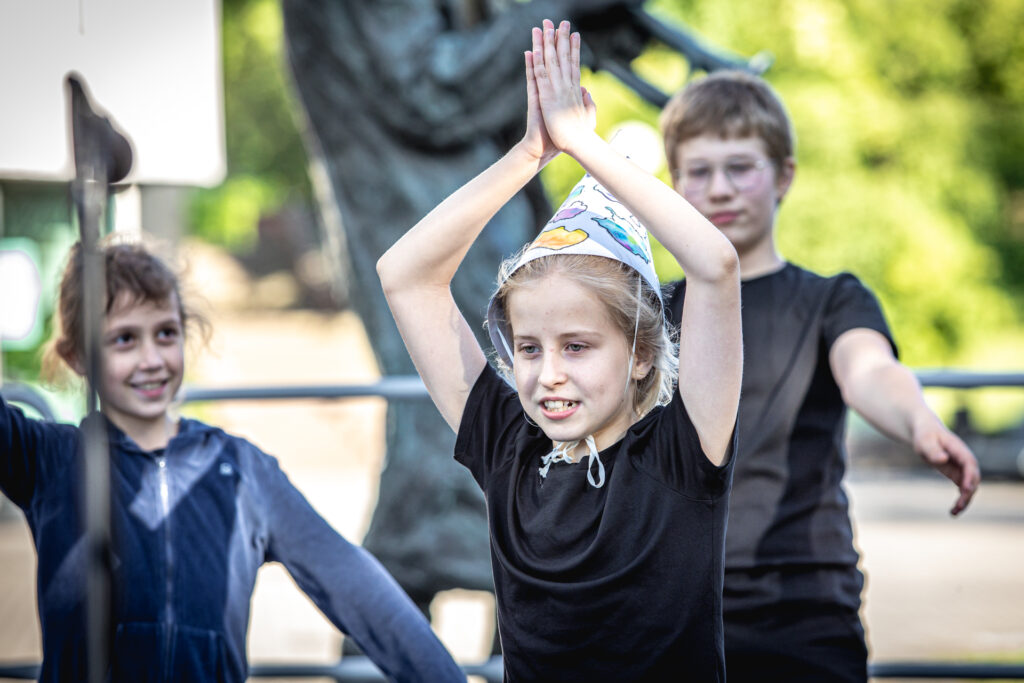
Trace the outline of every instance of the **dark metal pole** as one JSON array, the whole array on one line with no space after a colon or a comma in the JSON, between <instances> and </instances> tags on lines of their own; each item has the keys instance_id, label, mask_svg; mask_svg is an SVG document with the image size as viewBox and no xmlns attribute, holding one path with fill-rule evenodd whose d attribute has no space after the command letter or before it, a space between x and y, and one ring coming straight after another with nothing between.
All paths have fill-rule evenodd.
<instances>
[{"instance_id":1,"label":"dark metal pole","mask_svg":"<svg viewBox=\"0 0 1024 683\"><path fill-rule=\"evenodd\" d=\"M626 16L633 29L643 41L661 43L683 56L687 61L691 71L700 70L711 72L723 69L736 69L760 75L769 68L773 60L769 53L761 52L747 59L720 49L708 46L683 27L666 23L640 7L630 7ZM598 45L590 45L584 42L584 60L591 69L607 71L647 102L660 109L666 105L670 96L634 72L626 58L614 51L600 50Z\"/></svg>"},{"instance_id":2,"label":"dark metal pole","mask_svg":"<svg viewBox=\"0 0 1024 683\"><path fill-rule=\"evenodd\" d=\"M80 77L69 73L67 80L76 175L71 187L78 218L81 238L84 357L82 361L87 379L87 415L92 417L99 407L99 382L102 372L102 334L107 295L103 256L99 248L100 225L109 197L109 184L125 177L131 165L131 148L126 139L114 130L108 119L96 113ZM84 481L81 488L86 548L86 629L88 678L91 683L105 682L109 668L113 586L112 575L112 559L110 454L107 439L105 422L101 419L86 419L83 424Z\"/></svg>"}]
</instances>

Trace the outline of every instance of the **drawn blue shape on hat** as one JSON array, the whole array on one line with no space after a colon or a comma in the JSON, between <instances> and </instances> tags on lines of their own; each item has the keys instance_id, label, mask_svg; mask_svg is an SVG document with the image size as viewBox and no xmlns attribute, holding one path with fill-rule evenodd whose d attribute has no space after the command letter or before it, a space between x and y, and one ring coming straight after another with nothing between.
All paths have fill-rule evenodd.
<instances>
[{"instance_id":1,"label":"drawn blue shape on hat","mask_svg":"<svg viewBox=\"0 0 1024 683\"><path fill-rule=\"evenodd\" d=\"M625 228L611 219L604 217L592 217L592 219L607 231L619 244L632 253L639 257L647 264L649 261L646 251L638 240ZM607 207L614 217L618 218L611 209Z\"/></svg>"},{"instance_id":2,"label":"drawn blue shape on hat","mask_svg":"<svg viewBox=\"0 0 1024 683\"><path fill-rule=\"evenodd\" d=\"M566 198L567 200L578 195L582 193L584 189L583 181L580 181L573 189ZM585 181L586 177L585 175L584 179Z\"/></svg>"},{"instance_id":3,"label":"drawn blue shape on hat","mask_svg":"<svg viewBox=\"0 0 1024 683\"><path fill-rule=\"evenodd\" d=\"M616 198L600 185L595 185L593 189L598 192L606 198L615 203L621 205L621 202Z\"/></svg>"}]
</instances>

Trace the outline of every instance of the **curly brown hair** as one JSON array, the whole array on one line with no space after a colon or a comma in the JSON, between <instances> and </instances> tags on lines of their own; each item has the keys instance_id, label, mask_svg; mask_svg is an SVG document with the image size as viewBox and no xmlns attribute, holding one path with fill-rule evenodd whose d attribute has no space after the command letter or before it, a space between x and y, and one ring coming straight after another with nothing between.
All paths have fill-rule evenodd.
<instances>
[{"instance_id":1,"label":"curly brown hair","mask_svg":"<svg viewBox=\"0 0 1024 683\"><path fill-rule=\"evenodd\" d=\"M206 318L186 305L183 299L178 275L165 262L139 241L125 241L121 237L112 235L100 243L99 248L103 256L106 285L105 314L109 314L118 300L125 295L134 303L151 302L159 303L176 302L183 329L199 327L204 338L208 336L209 324ZM77 360L84 356L83 294L82 290L83 264L83 248L80 242L72 246L59 288L53 335L44 352L43 361L43 379L59 384L64 374L64 366L73 367Z\"/></svg>"}]
</instances>

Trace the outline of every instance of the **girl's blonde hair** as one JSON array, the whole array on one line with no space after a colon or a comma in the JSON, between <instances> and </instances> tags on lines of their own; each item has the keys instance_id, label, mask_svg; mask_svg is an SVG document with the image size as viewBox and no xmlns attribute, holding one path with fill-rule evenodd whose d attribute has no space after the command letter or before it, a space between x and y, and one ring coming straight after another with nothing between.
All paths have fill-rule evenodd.
<instances>
[{"instance_id":1,"label":"girl's blonde hair","mask_svg":"<svg viewBox=\"0 0 1024 683\"><path fill-rule=\"evenodd\" d=\"M188 306L183 299L178 275L164 261L154 253L155 247L148 247L137 239L124 237L115 233L100 241L99 248L103 256L106 285L106 298L104 313L109 314L119 297L127 295L133 303L152 302L161 303L176 300L183 328L187 330L198 327L204 340L209 337L209 323L205 317ZM58 292L53 335L44 350L42 362L42 378L52 384L65 384L68 377L67 371L74 360L84 358L85 332L83 324L83 295L82 291L83 249L79 241L71 249Z\"/></svg>"},{"instance_id":2,"label":"girl's blonde hair","mask_svg":"<svg viewBox=\"0 0 1024 683\"><path fill-rule=\"evenodd\" d=\"M558 254L541 257L519 265L519 253L502 262L499 272L499 285L494 295L501 321L511 330L507 307L508 296L518 288L556 273L568 278L589 289L605 304L613 322L626 338L628 345L633 346L635 329L635 358L651 362L651 368L645 377L633 382L632 406L637 417L641 417L658 405L667 404L671 399L678 375L677 345L674 330L667 325L661 301L642 276L625 263L606 257L582 254ZM498 356L496 364L505 379L514 386L513 370Z\"/></svg>"}]
</instances>

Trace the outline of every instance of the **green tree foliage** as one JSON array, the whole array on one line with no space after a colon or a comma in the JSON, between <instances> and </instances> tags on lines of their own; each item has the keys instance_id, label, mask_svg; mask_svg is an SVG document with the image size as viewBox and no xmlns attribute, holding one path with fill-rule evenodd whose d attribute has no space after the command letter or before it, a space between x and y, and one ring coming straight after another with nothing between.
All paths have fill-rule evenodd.
<instances>
[{"instance_id":1,"label":"green tree foliage","mask_svg":"<svg viewBox=\"0 0 1024 683\"><path fill-rule=\"evenodd\" d=\"M259 218L294 200L307 201L311 195L306 167L307 161L296 123L296 108L285 73L282 38L283 28L278 0L224 0L222 7L222 27L226 137L228 175L221 187L197 192L191 207L190 220L192 232L212 241L240 251L252 244Z\"/></svg>"},{"instance_id":2,"label":"green tree foliage","mask_svg":"<svg viewBox=\"0 0 1024 683\"><path fill-rule=\"evenodd\" d=\"M779 217L779 246L786 258L821 272L853 271L878 293L901 347L903 360L911 366L958 366L982 369L1020 369L1024 344L1024 161L1024 0L781 0L772 4L732 0L649 0L644 7L665 21L683 25L710 46L748 56L765 50L775 58L766 76L787 102L798 137L798 175ZM278 0L224 0L224 56L229 176L223 187L200 193L193 212L197 232L239 248L252 238L258 217L296 196L309 196L306 166L283 64ZM656 127L658 112L604 72L585 77L599 104L599 131L608 136L622 121L639 120ZM682 86L690 75L686 61L665 48L652 45L632 66L668 93ZM556 159L542 176L556 205L580 177L580 168L569 159ZM655 255L664 280L682 275L662 250ZM1006 416L1006 397L996 401Z\"/></svg>"},{"instance_id":3,"label":"green tree foliage","mask_svg":"<svg viewBox=\"0 0 1024 683\"><path fill-rule=\"evenodd\" d=\"M777 242L788 259L824 273L851 270L878 293L902 350L902 359L911 366L962 366L980 369L1020 369L1024 337L1024 96L1024 0L937 0L925 3L902 0L787 0L774 3L753 3L736 0L664 0L647 3L646 8L668 22L685 25L712 46L746 56L767 50L775 59L766 76L787 103L798 137L798 172L795 184L780 213ZM657 112L604 74L593 74L586 83L599 103L599 126L606 135L626 118L657 125ZM669 93L682 86L690 75L683 59L656 47L634 62L634 68ZM578 176L579 168L561 163L545 171L556 202ZM1019 393L1008 402L1005 392L980 411L1004 419L1019 415L1024 403ZM670 256L655 254L664 280L682 274Z\"/></svg>"}]
</instances>

